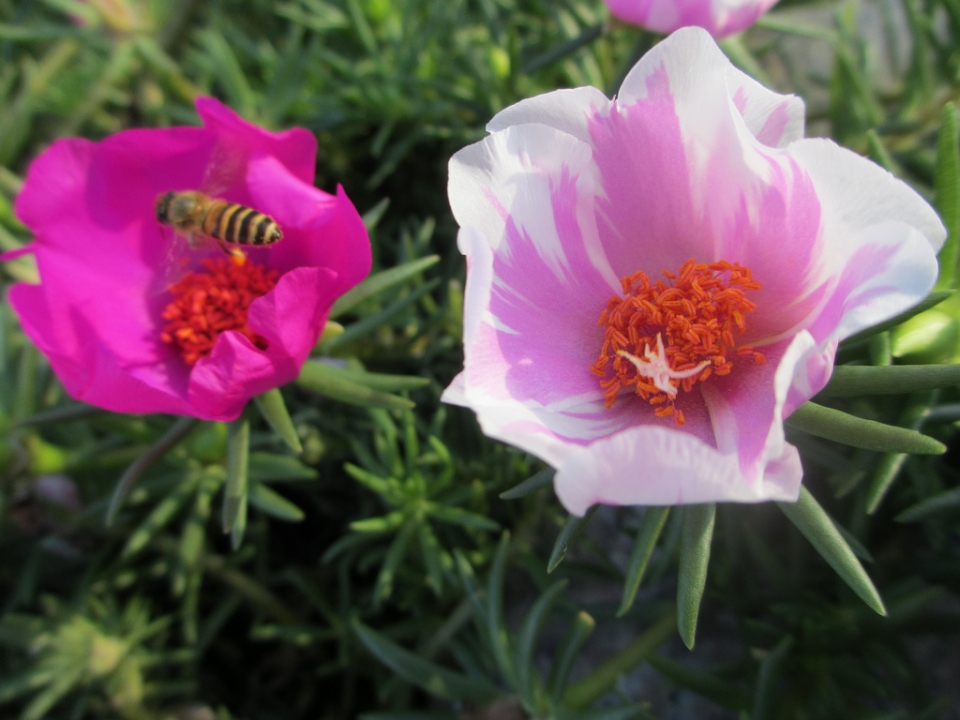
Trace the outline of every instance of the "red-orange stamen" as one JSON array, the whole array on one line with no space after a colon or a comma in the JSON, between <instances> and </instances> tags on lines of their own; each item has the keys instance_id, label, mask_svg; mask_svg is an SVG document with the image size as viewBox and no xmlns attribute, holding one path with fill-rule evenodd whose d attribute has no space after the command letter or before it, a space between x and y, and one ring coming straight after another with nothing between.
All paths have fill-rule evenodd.
<instances>
[{"instance_id":1,"label":"red-orange stamen","mask_svg":"<svg viewBox=\"0 0 960 720\"><path fill-rule=\"evenodd\" d=\"M605 392L606 406L610 408L623 388L633 387L638 395L657 407L654 414L659 417L673 417L679 427L685 423L684 415L674 404L678 391L690 391L697 382L706 381L711 375L724 376L732 371L734 355L750 357L757 363L765 363L765 357L750 346L736 347L735 337L746 330L745 315L757 307L745 295L746 291L760 289L760 283L752 279L750 269L727 261L699 265L693 258L683 265L677 274L664 270L667 281L651 282L642 270L621 279L625 297L612 297L600 314L599 325L606 328L600 356L590 370L604 379L600 383Z\"/></svg>"},{"instance_id":2,"label":"red-orange stamen","mask_svg":"<svg viewBox=\"0 0 960 720\"><path fill-rule=\"evenodd\" d=\"M185 362L191 365L211 353L220 333L229 330L239 331L260 349L266 349L268 342L251 329L246 321L251 302L275 288L279 273L247 260L241 255L228 258L207 259L202 262L204 270L189 273L169 289L174 299L164 310L162 316L166 323L160 337L163 341L176 346Z\"/></svg>"}]
</instances>

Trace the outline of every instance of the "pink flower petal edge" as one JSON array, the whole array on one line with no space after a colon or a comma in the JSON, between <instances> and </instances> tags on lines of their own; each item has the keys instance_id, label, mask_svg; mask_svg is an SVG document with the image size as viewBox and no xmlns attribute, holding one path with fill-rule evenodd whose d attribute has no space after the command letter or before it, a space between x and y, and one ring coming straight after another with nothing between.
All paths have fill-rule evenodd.
<instances>
[{"instance_id":1,"label":"pink flower petal edge","mask_svg":"<svg viewBox=\"0 0 960 720\"><path fill-rule=\"evenodd\" d=\"M203 126L124 131L97 143L81 139L59 140L33 162L16 205L17 216L35 233L35 242L26 249L35 255L41 280L40 285L17 284L9 296L27 334L46 356L73 397L118 412L166 412L225 422L236 418L251 397L293 380L318 339L333 301L368 275L372 260L369 239L359 214L340 187L334 196L313 187L316 141L311 133L299 127L276 134L255 126L212 98L199 98L196 104ZM221 333L211 354L190 367L161 336L165 322L161 315L170 298L173 231L158 224L154 207L159 193L192 190L251 207L276 219L285 236L275 247L248 250L249 259L280 274L275 288L252 303L247 322L269 345L262 351L233 329ZM186 250L189 265L175 274L197 268L204 257L225 257L215 249Z\"/></svg>"},{"instance_id":2,"label":"pink flower petal edge","mask_svg":"<svg viewBox=\"0 0 960 720\"><path fill-rule=\"evenodd\" d=\"M592 504L662 504L796 499L803 476L798 454L784 438L783 419L828 382L838 341L915 305L933 286L945 230L931 207L904 183L868 161L824 139L803 139L803 101L768 91L732 67L705 30L690 28L678 31L651 50L628 75L617 99L610 100L592 88L556 91L508 107L491 121L489 137L458 152L451 161L448 193L468 267L464 323L464 370L444 393L444 401L473 409L485 433L531 452L558 469L554 486L570 512L581 514ZM753 346L767 361L737 360L730 375L710 377L675 398L687 421L681 426L632 393L621 394L608 409L598 377L591 371L606 332L597 322L610 297L624 297L619 279L641 270L653 280L693 259L706 263L728 260L750 268L762 287L749 295L757 307L749 314L741 343Z\"/></svg>"},{"instance_id":3,"label":"pink flower petal edge","mask_svg":"<svg viewBox=\"0 0 960 720\"><path fill-rule=\"evenodd\" d=\"M743 30L751 25L774 5L777 0L604 0L611 12L623 21L660 33L670 33L684 27L693 26L702 28L716 38L721 38Z\"/></svg>"}]
</instances>

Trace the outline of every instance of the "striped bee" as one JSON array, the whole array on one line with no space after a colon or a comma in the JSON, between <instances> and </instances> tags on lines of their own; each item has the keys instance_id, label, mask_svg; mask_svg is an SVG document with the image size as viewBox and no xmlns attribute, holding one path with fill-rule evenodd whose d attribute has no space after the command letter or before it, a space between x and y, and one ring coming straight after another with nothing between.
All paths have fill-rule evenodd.
<instances>
[{"instance_id":1,"label":"striped bee","mask_svg":"<svg viewBox=\"0 0 960 720\"><path fill-rule=\"evenodd\" d=\"M192 246L200 236L212 237L227 254L236 254L241 252L238 246L257 246L272 245L282 238L281 228L273 218L250 207L211 197L199 191L169 191L158 196L155 208L157 220L189 238Z\"/></svg>"}]
</instances>

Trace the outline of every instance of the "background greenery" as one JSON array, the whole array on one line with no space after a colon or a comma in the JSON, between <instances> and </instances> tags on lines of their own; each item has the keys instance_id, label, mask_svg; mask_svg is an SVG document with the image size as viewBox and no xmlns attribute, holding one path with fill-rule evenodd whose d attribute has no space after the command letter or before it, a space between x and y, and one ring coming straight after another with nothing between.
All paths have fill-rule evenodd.
<instances>
[{"instance_id":1,"label":"background greenery","mask_svg":"<svg viewBox=\"0 0 960 720\"><path fill-rule=\"evenodd\" d=\"M339 368L311 362L299 383L282 391L304 451L296 456L256 413L250 414L249 523L231 538L221 532L220 495L238 428L159 416L118 416L73 403L24 336L8 306L0 304L0 716L15 718L320 718L512 720L525 717L624 720L631 718L959 718L960 488L954 454L913 456L854 449L793 428L790 439L802 448L810 496L796 508L761 505L678 510L602 509L584 523L569 522L549 489L550 472L533 458L482 437L471 412L438 404L440 392L460 368L463 265L444 194L450 154L480 137L491 114L523 97L587 83L613 93L628 68L658 38L612 21L599 0L295 0L284 1L0 0L0 248L17 248L31 239L10 209L31 158L61 135L100 138L124 128L196 123L193 97L213 93L246 118L270 128L306 126L320 138L317 184L330 192L341 182L371 227L376 271L400 266L338 305L335 319L347 329L317 352L344 361ZM952 288L959 206L956 101L960 66L960 0L817 3L785 0L756 27L721 44L736 64L779 91L800 93L807 101L809 133L827 135L887 166L936 203L951 231L940 290ZM839 359L854 366L955 361L960 307L952 298L901 326L844 346ZM953 442L960 397L949 387L901 395L821 399L833 407ZM109 527L104 517L120 476L134 485ZM4 265L4 284L36 276L27 258ZM702 605L697 585L713 549ZM804 427L834 438L817 416Z\"/></svg>"}]
</instances>

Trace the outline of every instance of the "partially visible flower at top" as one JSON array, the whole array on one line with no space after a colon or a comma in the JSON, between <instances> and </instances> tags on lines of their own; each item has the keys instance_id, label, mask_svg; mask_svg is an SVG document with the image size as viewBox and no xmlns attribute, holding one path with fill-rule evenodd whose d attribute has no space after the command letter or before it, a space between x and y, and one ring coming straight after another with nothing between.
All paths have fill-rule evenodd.
<instances>
[{"instance_id":1,"label":"partially visible flower at top","mask_svg":"<svg viewBox=\"0 0 960 720\"><path fill-rule=\"evenodd\" d=\"M740 31L751 25L775 4L778 0L604 0L612 13L623 21L660 33L670 33L683 27L694 26L703 28L717 39Z\"/></svg>"},{"instance_id":2,"label":"partially visible flower at top","mask_svg":"<svg viewBox=\"0 0 960 720\"><path fill-rule=\"evenodd\" d=\"M458 245L467 258L464 329L465 368L444 393L445 401L473 408L485 433L529 451L556 467L555 490L566 508L579 516L594 503L661 505L723 501L795 500L803 474L797 450L785 441L783 419L827 384L839 340L911 307L932 289L945 231L934 211L916 192L871 162L824 139L803 139L804 105L799 98L772 93L732 66L704 30L689 27L662 41L633 68L614 101L592 87L557 91L523 101L493 117L487 138L458 152L450 162L449 199L460 228Z\"/></svg>"},{"instance_id":3,"label":"partially visible flower at top","mask_svg":"<svg viewBox=\"0 0 960 720\"><path fill-rule=\"evenodd\" d=\"M74 398L117 412L164 412L224 421L234 420L250 398L295 379L324 327L332 302L366 276L372 266L369 239L359 214L339 186L335 196L314 188L316 140L308 130L297 128L274 134L249 123L212 98L199 98L196 105L204 126L122 131L98 143L76 138L57 141L32 163L15 207L18 217L35 233L35 242L25 250L35 255L41 283L15 285L8 296L28 336L48 358L54 370ZM157 224L157 196L168 191L204 190L206 184L216 185L215 196L271 216L283 230L283 239L268 249L246 246L246 258L227 255L212 243L187 251L185 275L170 287L170 244L177 241L171 228Z\"/></svg>"}]
</instances>

